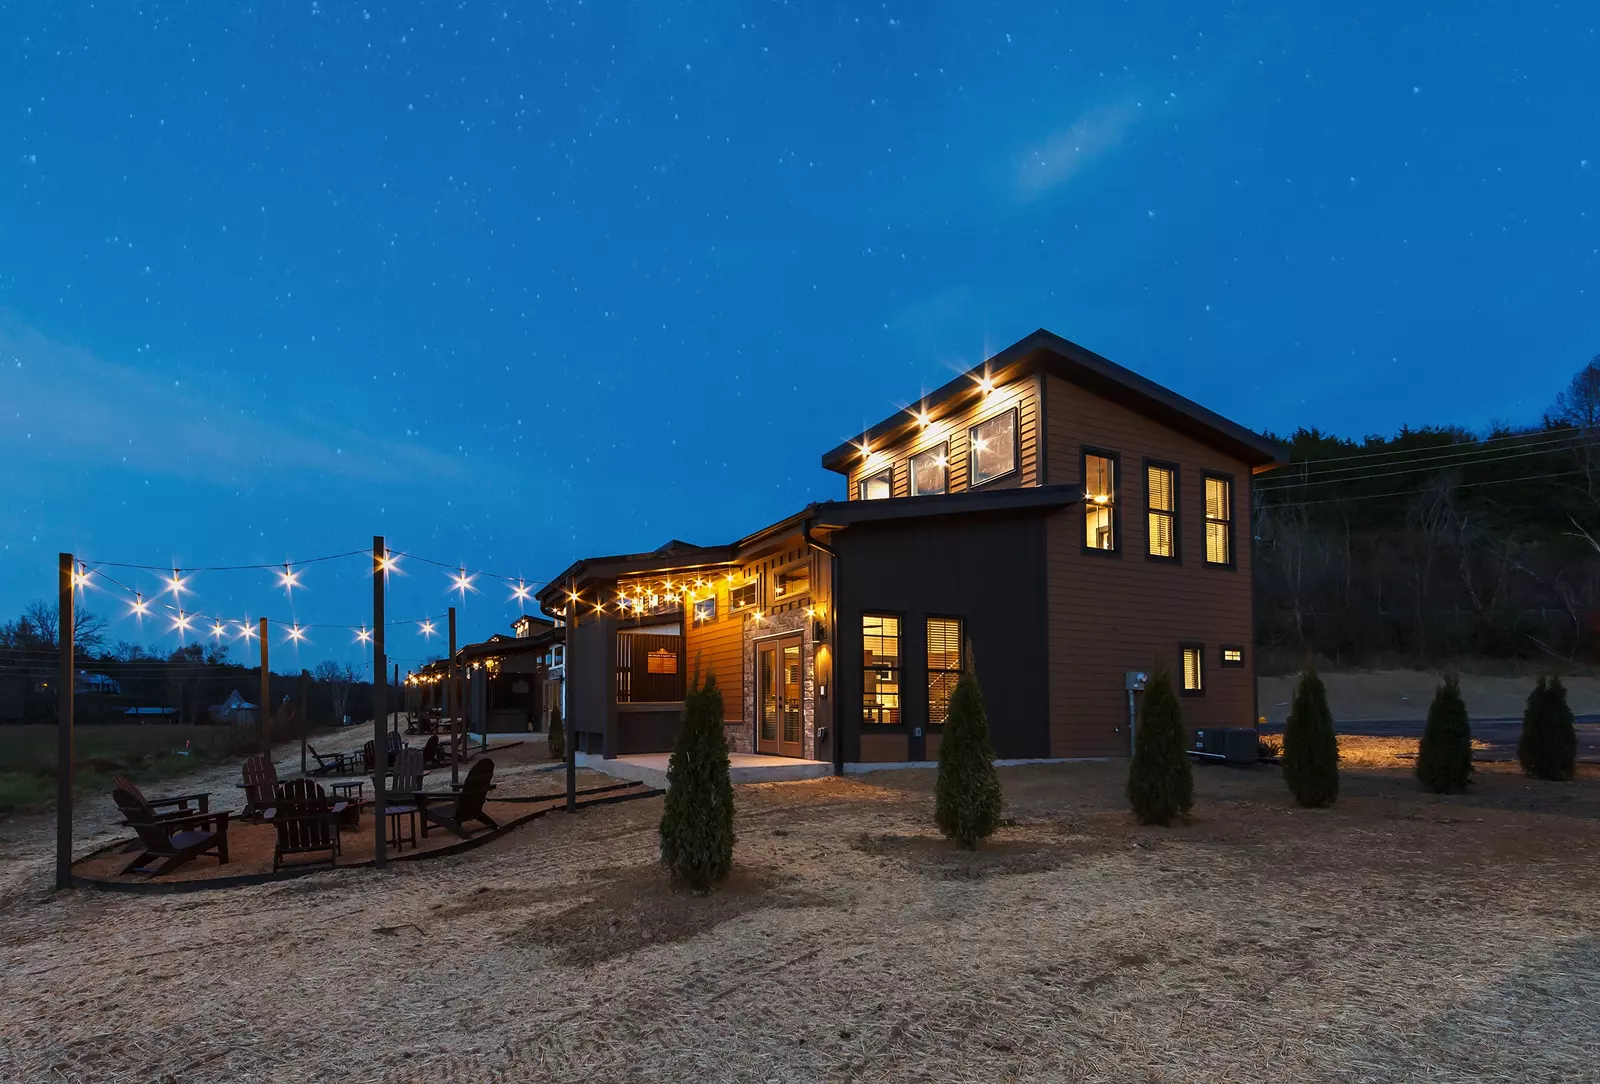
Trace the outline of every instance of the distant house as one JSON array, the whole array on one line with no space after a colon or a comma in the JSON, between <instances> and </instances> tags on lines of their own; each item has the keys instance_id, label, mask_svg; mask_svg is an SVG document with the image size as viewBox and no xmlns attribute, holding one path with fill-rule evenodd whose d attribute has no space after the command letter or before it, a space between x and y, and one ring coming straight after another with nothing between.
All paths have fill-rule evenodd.
<instances>
[{"instance_id":1,"label":"distant house","mask_svg":"<svg viewBox=\"0 0 1600 1084\"><path fill-rule=\"evenodd\" d=\"M514 621L512 625L516 638L527 639L548 631L554 626L554 621L552 620L525 614Z\"/></svg>"},{"instance_id":2,"label":"distant house","mask_svg":"<svg viewBox=\"0 0 1600 1084\"><path fill-rule=\"evenodd\" d=\"M78 670L75 685L75 693L116 695L121 693L120 682L108 675Z\"/></svg>"},{"instance_id":3,"label":"distant house","mask_svg":"<svg viewBox=\"0 0 1600 1084\"><path fill-rule=\"evenodd\" d=\"M236 688L223 703L209 707L209 715L213 722L240 725L254 724L258 720L257 706L246 701Z\"/></svg>"}]
</instances>

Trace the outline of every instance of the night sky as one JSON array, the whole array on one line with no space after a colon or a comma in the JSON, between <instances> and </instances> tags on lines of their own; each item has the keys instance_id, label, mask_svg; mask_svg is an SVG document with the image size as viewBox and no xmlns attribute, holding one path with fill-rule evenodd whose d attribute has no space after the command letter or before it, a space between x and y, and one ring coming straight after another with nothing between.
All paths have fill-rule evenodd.
<instances>
[{"instance_id":1,"label":"night sky","mask_svg":"<svg viewBox=\"0 0 1600 1084\"><path fill-rule=\"evenodd\" d=\"M368 546L377 532L403 551L539 581L581 556L732 539L845 488L817 464L823 451L1042 325L1259 430L1317 426L1351 436L1428 423L1531 423L1600 345L1600 8L1582 4L1193 4L361 4L0 3L0 618L53 591L55 555L179 567L300 560ZM371 617L367 563L359 557L306 568L291 600L267 571L192 574L184 604L203 613L356 625ZM437 614L451 602L447 572L411 561L390 594L391 618ZM505 585L480 578L463 604L462 640L502 631L519 610ZM176 647L168 619L133 620L123 594L100 587L85 602L111 620L110 637ZM360 656L349 629L323 628L298 647L274 644L276 670ZM402 667L440 649L408 627L389 632ZM158 595L161 574L116 570L122 582Z\"/></svg>"}]
</instances>

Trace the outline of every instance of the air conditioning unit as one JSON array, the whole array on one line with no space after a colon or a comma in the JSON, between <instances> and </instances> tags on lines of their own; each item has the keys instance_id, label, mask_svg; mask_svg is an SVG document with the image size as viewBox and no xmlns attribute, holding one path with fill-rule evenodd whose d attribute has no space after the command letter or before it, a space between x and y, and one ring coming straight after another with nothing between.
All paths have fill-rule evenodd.
<instances>
[{"instance_id":1,"label":"air conditioning unit","mask_svg":"<svg viewBox=\"0 0 1600 1084\"><path fill-rule=\"evenodd\" d=\"M1211 759L1222 760L1230 764L1254 764L1258 759L1258 735L1255 728L1233 727L1229 728L1208 728L1195 731L1190 751L1191 755Z\"/></svg>"}]
</instances>

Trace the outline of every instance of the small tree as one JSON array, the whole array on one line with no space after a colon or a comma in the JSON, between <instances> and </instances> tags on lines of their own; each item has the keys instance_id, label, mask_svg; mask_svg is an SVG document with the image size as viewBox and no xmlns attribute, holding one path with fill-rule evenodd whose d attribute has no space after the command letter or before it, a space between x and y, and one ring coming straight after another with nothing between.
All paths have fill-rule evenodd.
<instances>
[{"instance_id":1,"label":"small tree","mask_svg":"<svg viewBox=\"0 0 1600 1084\"><path fill-rule=\"evenodd\" d=\"M675 880L703 893L728 874L732 862L734 808L724 721L723 697L713 674L702 687L697 681L686 697L682 724L668 765L668 786L660 828L661 856Z\"/></svg>"},{"instance_id":2,"label":"small tree","mask_svg":"<svg viewBox=\"0 0 1600 1084\"><path fill-rule=\"evenodd\" d=\"M1577 747L1573 713L1568 705L1564 686L1556 675L1546 679L1542 675L1528 699L1518 749L1518 758L1526 774L1536 778L1557 781L1568 781L1574 777Z\"/></svg>"},{"instance_id":3,"label":"small tree","mask_svg":"<svg viewBox=\"0 0 1600 1084\"><path fill-rule=\"evenodd\" d=\"M1330 807L1337 799L1339 787L1337 741L1323 683L1314 670L1307 669L1298 684L1286 725L1282 763L1284 777L1297 803L1306 807Z\"/></svg>"},{"instance_id":4,"label":"small tree","mask_svg":"<svg viewBox=\"0 0 1600 1084\"><path fill-rule=\"evenodd\" d=\"M1458 793L1465 790L1472 774L1471 732L1468 714L1457 679L1453 676L1446 676L1437 689L1429 710L1415 768L1415 775L1428 790L1442 794Z\"/></svg>"},{"instance_id":5,"label":"small tree","mask_svg":"<svg viewBox=\"0 0 1600 1084\"><path fill-rule=\"evenodd\" d=\"M1145 689L1140 711L1127 787L1130 804L1140 824L1169 825L1193 806L1193 780L1180 704L1167 669L1158 666Z\"/></svg>"},{"instance_id":6,"label":"small tree","mask_svg":"<svg viewBox=\"0 0 1600 1084\"><path fill-rule=\"evenodd\" d=\"M566 739L559 700L553 706L547 739L549 756L553 759L564 760L566 753Z\"/></svg>"},{"instance_id":7,"label":"small tree","mask_svg":"<svg viewBox=\"0 0 1600 1084\"><path fill-rule=\"evenodd\" d=\"M970 849L997 830L1002 815L1002 794L994 763L994 756L981 689L970 665L963 671L952 694L941 741L936 787L935 821L943 835Z\"/></svg>"}]
</instances>

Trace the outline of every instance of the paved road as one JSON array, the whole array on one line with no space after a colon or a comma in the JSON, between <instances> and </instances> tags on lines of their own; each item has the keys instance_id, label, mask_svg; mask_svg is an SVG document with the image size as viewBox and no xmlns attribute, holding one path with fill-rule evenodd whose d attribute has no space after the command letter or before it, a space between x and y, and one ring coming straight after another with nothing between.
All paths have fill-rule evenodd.
<instances>
[{"instance_id":1,"label":"paved road","mask_svg":"<svg viewBox=\"0 0 1600 1084\"><path fill-rule=\"evenodd\" d=\"M1487 742L1492 748L1487 754L1479 753L1480 759L1515 758L1522 718L1512 717L1473 718L1471 724L1474 738ZM1422 718L1406 720L1385 720L1335 721L1336 732L1344 734L1384 737L1421 737L1425 722ZM1588 761L1600 761L1600 715L1581 715L1576 717L1579 752L1579 758ZM1282 732L1283 724L1267 724L1262 729L1271 732Z\"/></svg>"}]
</instances>

